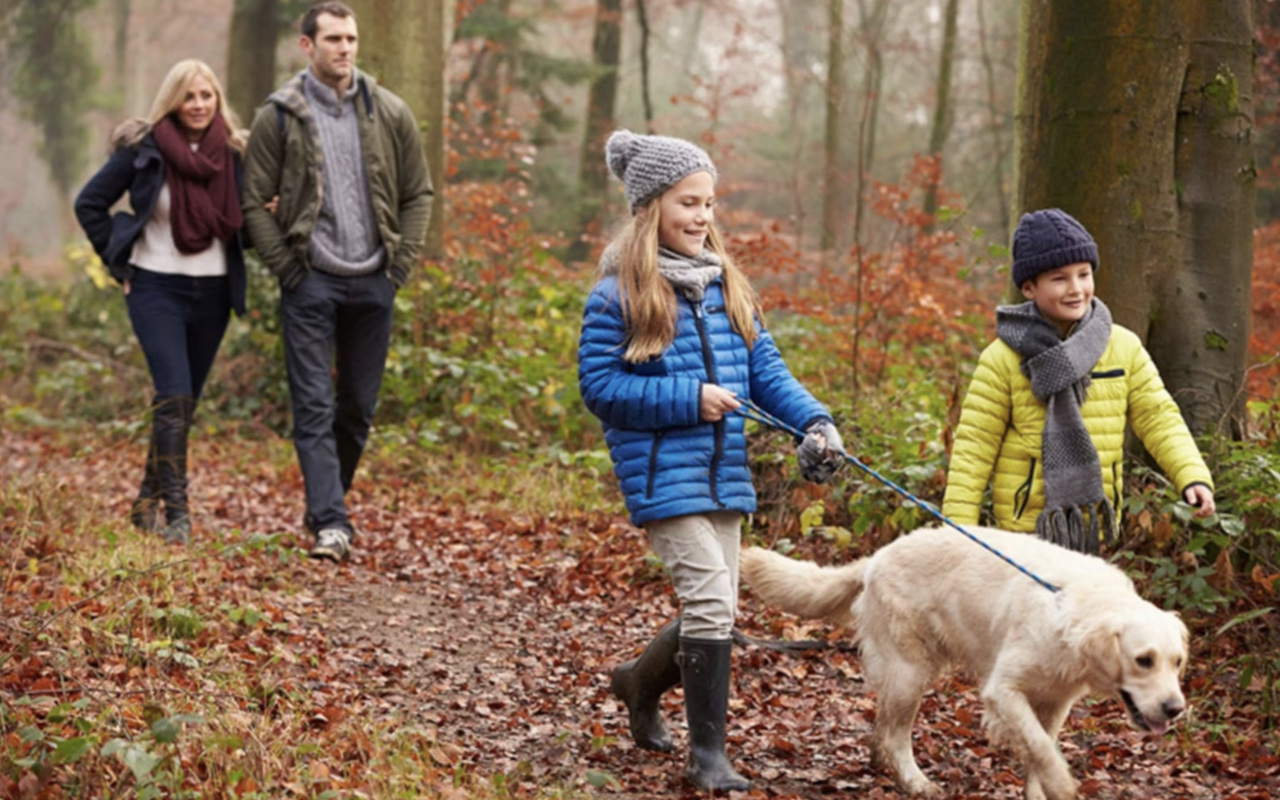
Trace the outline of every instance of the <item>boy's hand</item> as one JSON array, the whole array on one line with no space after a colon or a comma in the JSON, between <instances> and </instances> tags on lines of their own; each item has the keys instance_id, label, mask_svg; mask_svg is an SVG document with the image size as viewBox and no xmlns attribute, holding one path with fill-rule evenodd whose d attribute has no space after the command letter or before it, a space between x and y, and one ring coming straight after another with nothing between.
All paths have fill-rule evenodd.
<instances>
[{"instance_id":1,"label":"boy's hand","mask_svg":"<svg viewBox=\"0 0 1280 800\"><path fill-rule=\"evenodd\" d=\"M831 477L843 463L844 447L840 436L834 425L830 421L821 420L810 425L803 440L798 444L797 455L798 465L802 476L805 480L815 483L823 483Z\"/></svg>"},{"instance_id":2,"label":"boy's hand","mask_svg":"<svg viewBox=\"0 0 1280 800\"><path fill-rule=\"evenodd\" d=\"M738 408L740 404L733 393L715 384L704 383L701 388L700 401L700 414L703 421L708 422L716 422L722 419L725 414Z\"/></svg>"},{"instance_id":3,"label":"boy's hand","mask_svg":"<svg viewBox=\"0 0 1280 800\"><path fill-rule=\"evenodd\" d=\"M1197 509L1195 516L1200 518L1207 517L1215 513L1216 509L1213 493L1211 489L1203 484L1195 484L1184 490L1184 497L1187 503Z\"/></svg>"}]
</instances>

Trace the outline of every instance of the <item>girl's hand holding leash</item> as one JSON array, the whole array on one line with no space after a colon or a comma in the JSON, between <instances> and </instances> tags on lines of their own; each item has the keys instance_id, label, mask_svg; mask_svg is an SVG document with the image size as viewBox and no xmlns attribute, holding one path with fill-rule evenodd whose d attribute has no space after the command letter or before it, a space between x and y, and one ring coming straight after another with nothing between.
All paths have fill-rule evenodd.
<instances>
[{"instance_id":1,"label":"girl's hand holding leash","mask_svg":"<svg viewBox=\"0 0 1280 800\"><path fill-rule=\"evenodd\" d=\"M722 419L724 415L737 409L740 405L735 394L715 384L704 383L701 390L700 403L700 411L702 420L706 422L716 422Z\"/></svg>"},{"instance_id":2,"label":"girl's hand holding leash","mask_svg":"<svg viewBox=\"0 0 1280 800\"><path fill-rule=\"evenodd\" d=\"M797 458L799 469L803 478L814 483L823 483L831 477L844 462L846 456L841 438L834 424L828 420L819 420L812 423L806 430L806 435L798 445Z\"/></svg>"}]
</instances>

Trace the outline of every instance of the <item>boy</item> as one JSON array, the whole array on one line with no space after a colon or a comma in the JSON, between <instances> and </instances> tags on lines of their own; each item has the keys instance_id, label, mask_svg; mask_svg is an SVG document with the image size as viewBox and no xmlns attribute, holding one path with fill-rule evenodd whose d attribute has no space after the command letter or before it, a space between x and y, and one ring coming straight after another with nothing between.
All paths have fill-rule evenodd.
<instances>
[{"instance_id":1,"label":"boy","mask_svg":"<svg viewBox=\"0 0 1280 800\"><path fill-rule=\"evenodd\" d=\"M955 440L942 513L961 526L977 524L984 491L991 483L996 527L1030 533L1078 551L1097 552L1100 537L1112 536L1123 483L1122 463L1125 428L1127 422L1189 504L1198 508L1197 517L1215 512L1212 478L1175 402L1164 387L1154 363L1134 333L1113 323L1107 307L1094 294L1094 271L1099 267L1096 243L1080 222L1057 208L1024 213L1014 234L1012 278L1028 302L997 308L996 339L982 353L965 400Z\"/></svg>"}]
</instances>

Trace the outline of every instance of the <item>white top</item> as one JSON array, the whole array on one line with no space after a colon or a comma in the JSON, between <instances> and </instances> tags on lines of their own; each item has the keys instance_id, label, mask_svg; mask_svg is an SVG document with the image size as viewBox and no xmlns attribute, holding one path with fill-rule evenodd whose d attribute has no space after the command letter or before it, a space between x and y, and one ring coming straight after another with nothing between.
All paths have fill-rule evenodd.
<instances>
[{"instance_id":1,"label":"white top","mask_svg":"<svg viewBox=\"0 0 1280 800\"><path fill-rule=\"evenodd\" d=\"M133 265L154 272L199 277L217 277L227 275L224 241L216 238L210 246L200 253L184 254L178 250L173 237L171 223L171 198L167 181L161 190L153 212L133 245L130 261Z\"/></svg>"}]
</instances>

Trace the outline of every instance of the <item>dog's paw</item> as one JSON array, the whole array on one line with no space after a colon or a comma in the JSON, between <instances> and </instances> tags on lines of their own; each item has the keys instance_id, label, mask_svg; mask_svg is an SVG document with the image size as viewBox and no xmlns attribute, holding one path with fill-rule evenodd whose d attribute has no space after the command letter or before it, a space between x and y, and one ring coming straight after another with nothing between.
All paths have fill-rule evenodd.
<instances>
[{"instance_id":1,"label":"dog's paw","mask_svg":"<svg viewBox=\"0 0 1280 800\"><path fill-rule=\"evenodd\" d=\"M1029 780L1027 786L1027 800L1076 800L1078 784L1064 769L1061 773L1050 776L1041 776L1039 784L1040 793L1034 797L1031 793L1032 784Z\"/></svg>"},{"instance_id":2,"label":"dog's paw","mask_svg":"<svg viewBox=\"0 0 1280 800\"><path fill-rule=\"evenodd\" d=\"M906 793L913 796L920 797L934 798L943 796L943 792L942 788L922 775L911 780L902 782L900 788Z\"/></svg>"}]
</instances>

